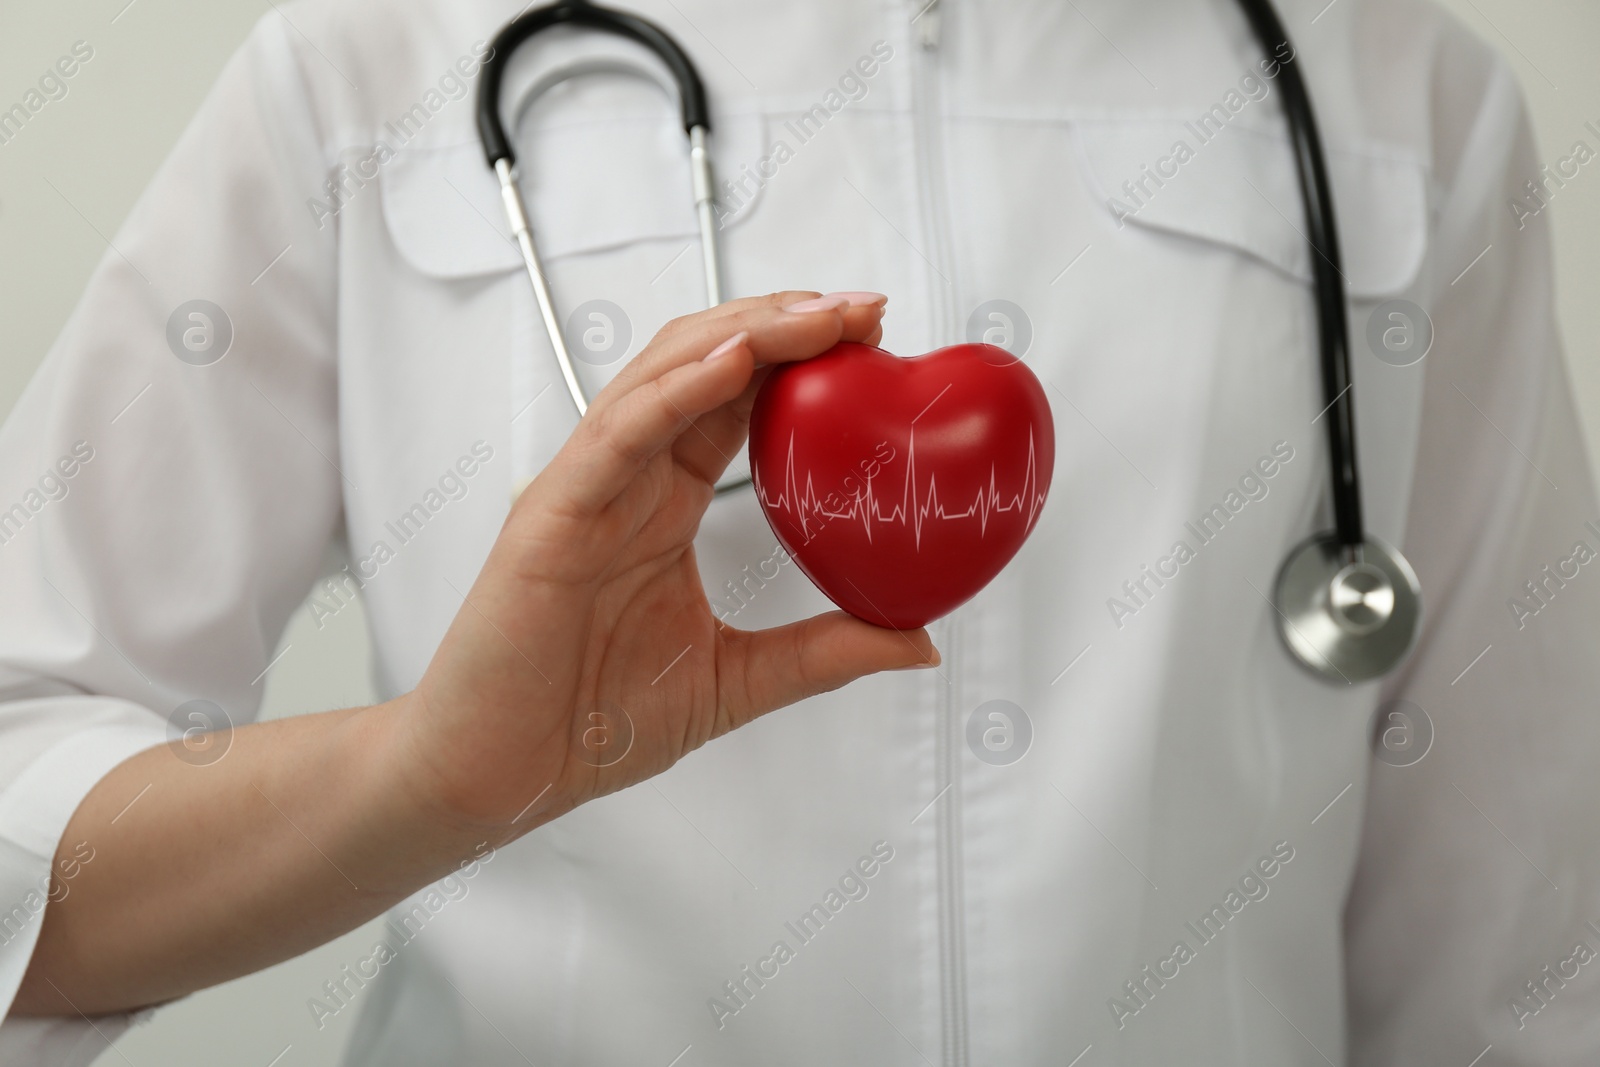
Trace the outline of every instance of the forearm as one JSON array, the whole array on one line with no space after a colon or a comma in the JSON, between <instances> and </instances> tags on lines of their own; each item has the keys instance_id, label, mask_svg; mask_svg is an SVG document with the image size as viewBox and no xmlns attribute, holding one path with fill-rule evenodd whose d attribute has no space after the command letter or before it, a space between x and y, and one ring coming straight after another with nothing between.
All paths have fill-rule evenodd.
<instances>
[{"instance_id":1,"label":"forearm","mask_svg":"<svg viewBox=\"0 0 1600 1067\"><path fill-rule=\"evenodd\" d=\"M130 1009L163 1001L285 960L353 928L469 859L489 835L444 817L393 745L399 702L247 726L236 731L225 757L202 767L183 761L165 746L139 753L103 778L81 803L62 838L57 861L77 860L70 881L59 880L46 912L38 944L13 1009L16 1014L91 1014ZM82 863L84 842L93 859Z\"/></svg>"},{"instance_id":2,"label":"forearm","mask_svg":"<svg viewBox=\"0 0 1600 1067\"><path fill-rule=\"evenodd\" d=\"M814 357L839 342L878 336L883 302L787 293L726 303L667 328L595 399L578 430L519 500L415 691L386 704L238 729L224 757L199 767L161 747L130 758L92 788L60 839L56 864L73 870L45 911L38 944L13 1010L22 1014L103 1013L153 1004L282 961L343 933L474 858L583 802L658 775L695 746L768 711L876 671L939 662L926 634L883 630L839 612L756 633L736 632L713 619L694 560L693 537L727 460L744 441L757 366ZM627 740L614 759L589 739L624 724Z\"/></svg>"}]
</instances>

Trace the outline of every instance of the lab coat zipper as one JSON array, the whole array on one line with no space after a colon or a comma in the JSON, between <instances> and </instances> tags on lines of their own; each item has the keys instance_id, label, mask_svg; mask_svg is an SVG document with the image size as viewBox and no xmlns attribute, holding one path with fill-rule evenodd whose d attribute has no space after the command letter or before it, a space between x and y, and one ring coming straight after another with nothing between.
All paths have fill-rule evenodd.
<instances>
[{"instance_id":1,"label":"lab coat zipper","mask_svg":"<svg viewBox=\"0 0 1600 1067\"><path fill-rule=\"evenodd\" d=\"M918 27L918 41L924 49L936 49L941 38L940 0L912 0L919 8L912 18Z\"/></svg>"},{"instance_id":2,"label":"lab coat zipper","mask_svg":"<svg viewBox=\"0 0 1600 1067\"><path fill-rule=\"evenodd\" d=\"M945 1067L968 1067L964 884L962 836L963 810L960 719L958 704L962 676L960 622L954 614L938 624L934 635L944 657L943 677L936 677L936 738L937 788L945 793L938 807L937 850L940 931L941 1061Z\"/></svg>"},{"instance_id":3,"label":"lab coat zipper","mask_svg":"<svg viewBox=\"0 0 1600 1067\"><path fill-rule=\"evenodd\" d=\"M946 666L935 677L936 791L945 791L937 809L936 851L939 928L941 1060L944 1067L969 1067L962 851L961 847L962 801L959 722L960 626L954 615L936 627ZM932 347L960 340L953 310L955 296L948 233L937 50L942 32L941 0L912 0L914 54L911 58L914 129L919 200L929 262L928 287Z\"/></svg>"},{"instance_id":4,"label":"lab coat zipper","mask_svg":"<svg viewBox=\"0 0 1600 1067\"><path fill-rule=\"evenodd\" d=\"M959 325L954 314L955 280L948 231L948 199L945 177L938 45L942 36L942 12L944 0L913 0L913 37L916 47L912 48L911 69L916 170L922 231L927 246L923 251L926 262L933 336L928 339L934 348L959 341Z\"/></svg>"}]
</instances>

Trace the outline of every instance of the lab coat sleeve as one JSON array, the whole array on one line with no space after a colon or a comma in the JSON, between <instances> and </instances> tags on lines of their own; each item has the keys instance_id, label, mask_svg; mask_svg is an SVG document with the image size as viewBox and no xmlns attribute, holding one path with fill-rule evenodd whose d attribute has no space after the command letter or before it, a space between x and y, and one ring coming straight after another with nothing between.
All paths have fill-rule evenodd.
<instances>
[{"instance_id":1,"label":"lab coat sleeve","mask_svg":"<svg viewBox=\"0 0 1600 1067\"><path fill-rule=\"evenodd\" d=\"M82 827L68 863L51 871L63 832L83 797L108 771L136 752L167 742L170 720L195 725L184 705L204 699L237 725L255 717L266 666L287 619L315 578L342 511L334 361L335 225L319 231L306 201L323 195L328 159L292 32L272 13L226 66L210 96L106 250L78 307L0 433L0 1016L9 1011L52 899L61 899L102 842L139 817L139 790L107 825ZM0 1028L0 1064L88 1064L127 1020L7 1018ZM222 308L207 322L174 312L194 299ZM224 316L233 337L220 361L224 332Z\"/></svg>"},{"instance_id":2,"label":"lab coat sleeve","mask_svg":"<svg viewBox=\"0 0 1600 1067\"><path fill-rule=\"evenodd\" d=\"M1409 701L1416 745L1431 721L1431 749L1410 767L1374 760L1369 781L1362 849L1345 916L1352 1067L1430 1063L1544 1065L1600 1062L1600 925L1600 589L1600 513L1554 322L1549 212L1528 195L1527 183L1573 149L1569 141L1537 155L1519 90L1505 64L1474 43L1447 34L1440 46L1435 88L1437 177L1441 188L1428 309L1437 332L1426 366L1421 436L1404 547L1422 579L1427 623L1412 661L1384 698ZM1550 181L1542 198L1558 212L1562 189ZM1405 744L1405 720L1393 719L1396 744Z\"/></svg>"}]
</instances>

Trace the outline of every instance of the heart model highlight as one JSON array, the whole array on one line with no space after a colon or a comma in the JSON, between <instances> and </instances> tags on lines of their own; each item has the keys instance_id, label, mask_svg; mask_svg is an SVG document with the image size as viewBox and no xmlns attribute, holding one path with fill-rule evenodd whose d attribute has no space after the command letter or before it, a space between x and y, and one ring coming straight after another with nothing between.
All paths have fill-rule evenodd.
<instances>
[{"instance_id":1,"label":"heart model highlight","mask_svg":"<svg viewBox=\"0 0 1600 1067\"><path fill-rule=\"evenodd\" d=\"M873 624L899 629L917 628L952 611L985 587L1019 550L1036 523L1050 487L1055 451L1054 424L1044 392L1032 371L1005 350L988 344L960 344L913 358L899 358L870 345L843 343L811 360L776 367L758 393L751 420L749 450L757 498L778 540L804 573L839 607Z\"/></svg>"}]
</instances>

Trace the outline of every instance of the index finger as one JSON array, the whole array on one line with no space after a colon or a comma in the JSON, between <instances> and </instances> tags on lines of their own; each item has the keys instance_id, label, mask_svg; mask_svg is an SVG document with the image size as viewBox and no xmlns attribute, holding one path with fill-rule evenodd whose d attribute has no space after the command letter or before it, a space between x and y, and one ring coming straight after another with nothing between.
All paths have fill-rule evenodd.
<instances>
[{"instance_id":1,"label":"index finger","mask_svg":"<svg viewBox=\"0 0 1600 1067\"><path fill-rule=\"evenodd\" d=\"M597 395L591 406L603 409L628 392L708 353L729 337L744 331L750 335L748 344L757 364L794 361L819 354L840 340L859 340L873 335L881 319L886 299L879 294L847 293L824 298L808 291L787 291L730 302L671 322ZM837 307L823 306L829 300Z\"/></svg>"},{"instance_id":2,"label":"index finger","mask_svg":"<svg viewBox=\"0 0 1600 1067\"><path fill-rule=\"evenodd\" d=\"M731 457L718 442L740 432L741 420L713 419L710 426L715 438L699 425L700 420L725 408L748 388L758 363L800 360L823 353L841 340L852 312L855 318L854 333L874 333L881 318L882 303L848 308L844 301L810 302L778 308L757 306L696 324L661 342L664 352L649 365L655 376L642 376L592 405L557 459L574 477L566 480L568 497L580 511L595 511L620 494L651 458L691 435L695 439L688 451L674 454L680 463L709 485ZM710 362L706 356L720 348L719 359ZM725 332L738 326L730 344Z\"/></svg>"}]
</instances>

